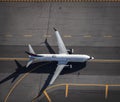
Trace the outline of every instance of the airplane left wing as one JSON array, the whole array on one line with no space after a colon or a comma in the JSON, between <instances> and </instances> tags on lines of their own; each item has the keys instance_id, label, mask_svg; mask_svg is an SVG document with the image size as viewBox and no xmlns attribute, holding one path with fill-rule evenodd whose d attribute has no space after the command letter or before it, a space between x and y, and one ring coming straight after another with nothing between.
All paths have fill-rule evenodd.
<instances>
[{"instance_id":1,"label":"airplane left wing","mask_svg":"<svg viewBox=\"0 0 120 102\"><path fill-rule=\"evenodd\" d=\"M59 54L68 54L67 50L63 41L61 37L59 32L54 28L53 28L55 32L57 40L59 50Z\"/></svg>"},{"instance_id":2,"label":"airplane left wing","mask_svg":"<svg viewBox=\"0 0 120 102\"><path fill-rule=\"evenodd\" d=\"M50 82L50 85L53 84L53 83L59 75L65 66L66 66L67 62L68 61L64 62L58 62L58 65L56 69L52 78Z\"/></svg>"}]
</instances>

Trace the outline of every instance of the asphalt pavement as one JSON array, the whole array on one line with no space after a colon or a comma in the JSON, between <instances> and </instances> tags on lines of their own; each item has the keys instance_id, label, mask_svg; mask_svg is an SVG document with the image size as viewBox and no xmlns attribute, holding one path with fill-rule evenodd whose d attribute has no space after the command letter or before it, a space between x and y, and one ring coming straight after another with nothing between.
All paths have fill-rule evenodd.
<instances>
[{"instance_id":1,"label":"asphalt pavement","mask_svg":"<svg viewBox=\"0 0 120 102\"><path fill-rule=\"evenodd\" d=\"M120 28L120 2L72 2L68 3L64 2L56 2L51 3L51 2L28 3L24 2L18 3L17 2L9 3L1 2L0 5L0 102L29 102L33 100L37 95L41 94L41 90L45 89L45 87L50 80L51 76L51 73L53 73L57 65L57 62L42 62L31 65L27 70L25 66L27 62L27 56L24 51L28 50L28 44L31 44L35 50L36 53L58 53L56 39L54 34L53 27L57 28L60 32L62 36L64 42L67 48L74 48L74 53L83 54L87 54L95 57L95 61L90 61L87 63L68 63L73 65L73 69L66 68L57 79L53 85L53 89L48 86L49 90L43 91L45 92L34 101L47 102L57 102L78 102L82 101L86 102L90 101L101 102L119 102L120 100L119 96L120 92L120 54L120 34L119 36ZM74 85L70 87L70 84L79 84L78 86ZM47 42L44 41L47 37ZM64 82L65 85L61 86ZM19 60L20 57L23 60ZM59 85L56 88L55 85ZM13 59L18 59L16 61Z\"/></svg>"}]
</instances>

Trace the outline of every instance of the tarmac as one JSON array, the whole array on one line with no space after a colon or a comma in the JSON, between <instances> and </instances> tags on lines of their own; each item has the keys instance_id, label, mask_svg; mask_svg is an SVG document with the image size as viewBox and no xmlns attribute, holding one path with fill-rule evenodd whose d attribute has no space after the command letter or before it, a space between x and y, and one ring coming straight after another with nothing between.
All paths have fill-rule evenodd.
<instances>
[{"instance_id":1,"label":"tarmac","mask_svg":"<svg viewBox=\"0 0 120 102\"><path fill-rule=\"evenodd\" d=\"M60 2L52 3L48 2L44 3L43 2L35 3L23 3L25 2L17 3L2 3L1 1L0 6L0 67L0 102L29 102L33 101L38 102L79 102L81 101L86 102L90 101L101 102L119 102L120 100L119 96L120 92L120 37L119 33L120 19L120 2L78 2L64 3ZM24 53L28 49L27 45L30 43L34 48L36 53L58 53L56 39L54 34L53 27L57 28L60 32L62 36L64 42L67 48L74 48L74 53L83 54L87 54L95 57L95 60L84 63L68 63L73 65L73 68L71 69L67 67L63 71L52 86L49 86L45 89L48 84L57 65L57 62L42 62L31 65L27 70L25 67L29 56ZM44 41L47 37L47 42Z\"/></svg>"}]
</instances>

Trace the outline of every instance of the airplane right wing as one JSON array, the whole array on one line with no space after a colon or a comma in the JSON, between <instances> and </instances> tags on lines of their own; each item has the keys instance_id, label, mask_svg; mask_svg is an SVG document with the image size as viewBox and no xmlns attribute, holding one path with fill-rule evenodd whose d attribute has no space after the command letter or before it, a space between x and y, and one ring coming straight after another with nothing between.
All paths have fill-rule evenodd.
<instances>
[{"instance_id":1,"label":"airplane right wing","mask_svg":"<svg viewBox=\"0 0 120 102\"><path fill-rule=\"evenodd\" d=\"M65 66L66 66L67 62L67 61L63 62L58 62L58 66L57 67L51 80L49 84L52 85L50 84L54 84L53 83L59 75Z\"/></svg>"},{"instance_id":2,"label":"airplane right wing","mask_svg":"<svg viewBox=\"0 0 120 102\"><path fill-rule=\"evenodd\" d=\"M52 28L56 31L55 32L57 39L58 46L59 50L59 54L68 54L67 50L60 35L58 31L54 28Z\"/></svg>"}]
</instances>

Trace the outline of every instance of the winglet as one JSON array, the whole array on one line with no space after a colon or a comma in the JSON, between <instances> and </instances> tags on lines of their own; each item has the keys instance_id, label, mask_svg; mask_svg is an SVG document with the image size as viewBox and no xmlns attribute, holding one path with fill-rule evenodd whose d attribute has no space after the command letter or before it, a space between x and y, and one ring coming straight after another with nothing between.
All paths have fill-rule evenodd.
<instances>
[{"instance_id":1,"label":"winglet","mask_svg":"<svg viewBox=\"0 0 120 102\"><path fill-rule=\"evenodd\" d=\"M58 31L56 30L58 29L54 28L53 27L54 31Z\"/></svg>"}]
</instances>

